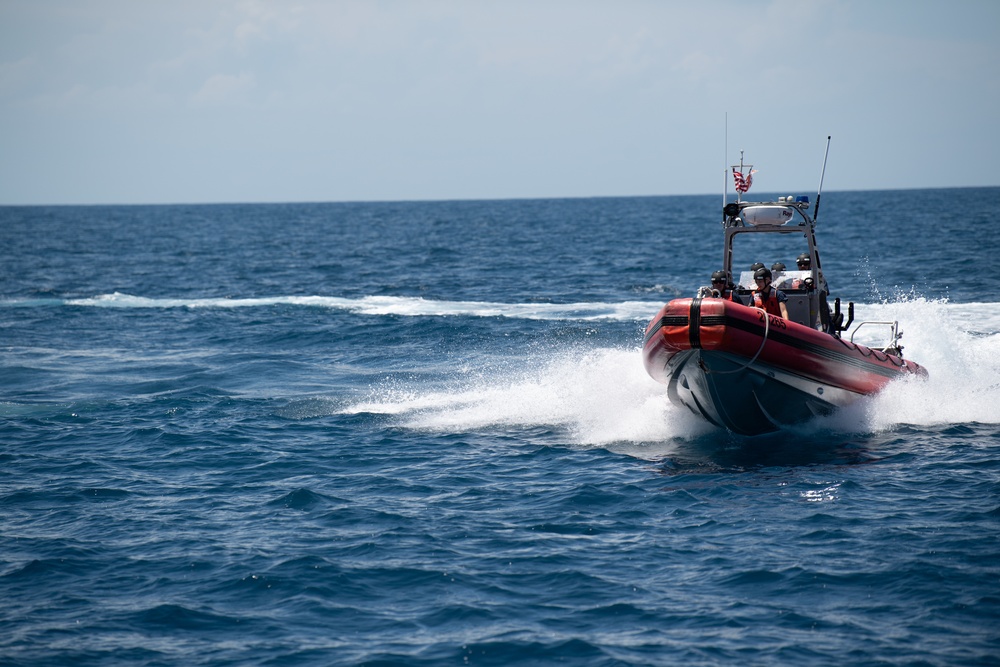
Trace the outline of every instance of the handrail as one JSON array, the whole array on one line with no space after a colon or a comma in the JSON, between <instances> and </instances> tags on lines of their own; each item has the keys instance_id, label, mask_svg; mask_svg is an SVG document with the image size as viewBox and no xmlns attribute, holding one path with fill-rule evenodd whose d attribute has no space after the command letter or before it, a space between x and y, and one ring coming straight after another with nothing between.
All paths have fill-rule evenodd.
<instances>
[{"instance_id":1,"label":"handrail","mask_svg":"<svg viewBox=\"0 0 1000 667\"><path fill-rule=\"evenodd\" d=\"M881 350L894 349L899 349L898 342L903 333L898 331L898 320L896 321L862 321L855 327L851 334L849 339L850 343L854 344L854 337L861 328L866 325L878 325L890 327L890 335L888 344L882 346Z\"/></svg>"}]
</instances>

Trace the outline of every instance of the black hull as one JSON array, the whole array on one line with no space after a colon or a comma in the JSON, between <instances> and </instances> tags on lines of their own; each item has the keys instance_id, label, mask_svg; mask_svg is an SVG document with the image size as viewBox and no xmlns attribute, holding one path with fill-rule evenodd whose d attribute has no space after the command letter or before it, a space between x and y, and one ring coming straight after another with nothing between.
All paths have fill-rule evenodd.
<instances>
[{"instance_id":1,"label":"black hull","mask_svg":"<svg viewBox=\"0 0 1000 667\"><path fill-rule=\"evenodd\" d=\"M668 364L671 375L668 385L668 396L673 404L685 407L711 423L743 435L758 435L768 433L827 414L856 400L860 395L835 387L822 385L811 379L796 375L759 362L748 364L746 359L726 353L701 350L688 350L675 355Z\"/></svg>"}]
</instances>

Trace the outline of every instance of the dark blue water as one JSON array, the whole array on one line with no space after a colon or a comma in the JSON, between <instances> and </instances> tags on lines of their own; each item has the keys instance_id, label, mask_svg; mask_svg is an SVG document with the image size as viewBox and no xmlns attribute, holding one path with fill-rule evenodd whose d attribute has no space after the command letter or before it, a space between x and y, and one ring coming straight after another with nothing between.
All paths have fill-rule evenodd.
<instances>
[{"instance_id":1,"label":"dark blue water","mask_svg":"<svg viewBox=\"0 0 1000 667\"><path fill-rule=\"evenodd\" d=\"M993 210L1000 188L825 194L818 230L826 275L835 295L856 302L859 318L900 320L906 356L929 368L930 381L904 381L831 417L770 438L741 439L713 429L668 403L664 388L644 375L639 352L644 325L666 299L694 293L721 261L720 197L398 203L106 207L0 207L0 665L499 665L564 663L582 665L996 665L1000 657L1000 298L989 279L1000 242Z\"/></svg>"}]
</instances>

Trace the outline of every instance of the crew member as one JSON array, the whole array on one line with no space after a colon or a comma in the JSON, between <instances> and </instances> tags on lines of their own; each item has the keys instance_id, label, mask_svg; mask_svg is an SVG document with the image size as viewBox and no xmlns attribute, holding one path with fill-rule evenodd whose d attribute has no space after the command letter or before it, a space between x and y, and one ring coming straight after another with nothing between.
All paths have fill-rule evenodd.
<instances>
[{"instance_id":1,"label":"crew member","mask_svg":"<svg viewBox=\"0 0 1000 667\"><path fill-rule=\"evenodd\" d=\"M772 278L775 288L788 288L787 281L783 275L787 268L785 264L781 262L776 262L771 266Z\"/></svg>"},{"instance_id":2,"label":"crew member","mask_svg":"<svg viewBox=\"0 0 1000 667\"><path fill-rule=\"evenodd\" d=\"M711 287L703 287L699 289L697 296L701 298L720 298L742 304L742 302L736 294L734 286L729 279L728 273L723 270L714 271L711 277Z\"/></svg>"},{"instance_id":3,"label":"crew member","mask_svg":"<svg viewBox=\"0 0 1000 667\"><path fill-rule=\"evenodd\" d=\"M772 287L772 272L766 268L756 269L754 276L756 286L751 295L752 299L750 305L764 310L769 314L788 319L787 300L785 293Z\"/></svg>"},{"instance_id":4,"label":"crew member","mask_svg":"<svg viewBox=\"0 0 1000 667\"><path fill-rule=\"evenodd\" d=\"M809 253L802 253L797 257L796 262L798 270L803 271L810 271L811 267L811 259ZM805 289L810 291L816 286L805 283L805 279L795 279L790 287L793 289ZM820 291L824 294L829 294L829 288L822 274L822 271L818 271L820 286Z\"/></svg>"}]
</instances>

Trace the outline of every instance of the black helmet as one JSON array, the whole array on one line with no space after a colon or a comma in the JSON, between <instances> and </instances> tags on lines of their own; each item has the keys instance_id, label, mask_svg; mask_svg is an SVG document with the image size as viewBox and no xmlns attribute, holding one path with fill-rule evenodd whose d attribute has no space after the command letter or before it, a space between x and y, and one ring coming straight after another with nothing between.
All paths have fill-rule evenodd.
<instances>
[{"instance_id":1,"label":"black helmet","mask_svg":"<svg viewBox=\"0 0 1000 667\"><path fill-rule=\"evenodd\" d=\"M765 267L765 265L761 262L755 262L750 268L750 270L755 272L760 269Z\"/></svg>"},{"instance_id":2,"label":"black helmet","mask_svg":"<svg viewBox=\"0 0 1000 667\"><path fill-rule=\"evenodd\" d=\"M716 270L711 276L712 282L721 281L726 282L728 277L726 271L722 270Z\"/></svg>"},{"instance_id":3,"label":"black helmet","mask_svg":"<svg viewBox=\"0 0 1000 667\"><path fill-rule=\"evenodd\" d=\"M771 267L771 271L773 272L786 271L786 264L779 262L775 262Z\"/></svg>"},{"instance_id":4,"label":"black helmet","mask_svg":"<svg viewBox=\"0 0 1000 667\"><path fill-rule=\"evenodd\" d=\"M809 253L802 253L797 257L796 262L798 264L802 263L811 264L811 259Z\"/></svg>"},{"instance_id":5,"label":"black helmet","mask_svg":"<svg viewBox=\"0 0 1000 667\"><path fill-rule=\"evenodd\" d=\"M771 271L765 267L761 267L756 270L754 274L754 279L756 280L762 278L772 279L772 275Z\"/></svg>"}]
</instances>

